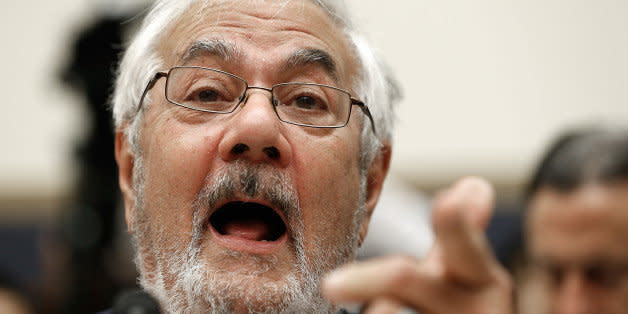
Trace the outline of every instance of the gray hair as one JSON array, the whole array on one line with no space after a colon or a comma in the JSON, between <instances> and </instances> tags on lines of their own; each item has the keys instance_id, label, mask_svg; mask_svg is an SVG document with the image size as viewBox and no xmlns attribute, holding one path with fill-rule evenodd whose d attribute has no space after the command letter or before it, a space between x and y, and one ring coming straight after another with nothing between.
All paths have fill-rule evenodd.
<instances>
[{"instance_id":1,"label":"gray hair","mask_svg":"<svg viewBox=\"0 0 628 314\"><path fill-rule=\"evenodd\" d=\"M138 110L139 101L144 88L153 75L158 71L163 70L163 62L156 51L165 29L174 25L191 5L200 0L157 0L132 40L121 61L112 100L113 114L116 129L124 131L135 153L139 153L138 141L142 115ZM343 0L311 0L328 13L345 35L354 52L354 56L358 63L358 77L352 87L357 97L367 104L373 116L377 133L373 134L368 124L362 116L361 146L361 165L365 170L374 159L385 141L391 140L394 121L394 106L400 95L399 89L389 70L374 51L365 38L353 25ZM222 0L204 0L206 4ZM204 10L200 10L194 18L199 18ZM151 101L145 99L146 104Z\"/></svg>"}]
</instances>

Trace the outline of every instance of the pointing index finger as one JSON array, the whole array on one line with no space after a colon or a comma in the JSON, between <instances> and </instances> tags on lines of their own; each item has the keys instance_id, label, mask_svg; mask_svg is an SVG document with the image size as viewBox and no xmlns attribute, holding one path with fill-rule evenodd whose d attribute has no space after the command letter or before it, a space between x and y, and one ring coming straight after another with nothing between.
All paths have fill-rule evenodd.
<instances>
[{"instance_id":1,"label":"pointing index finger","mask_svg":"<svg viewBox=\"0 0 628 314\"><path fill-rule=\"evenodd\" d=\"M486 180L475 177L469 177L460 180L444 195L435 200L433 218L433 225L436 238L435 253L438 254L447 275L452 277L464 283L473 284L480 284L492 280L492 271L495 261L484 235L484 230L492 214L494 199L494 192L492 187Z\"/></svg>"}]
</instances>

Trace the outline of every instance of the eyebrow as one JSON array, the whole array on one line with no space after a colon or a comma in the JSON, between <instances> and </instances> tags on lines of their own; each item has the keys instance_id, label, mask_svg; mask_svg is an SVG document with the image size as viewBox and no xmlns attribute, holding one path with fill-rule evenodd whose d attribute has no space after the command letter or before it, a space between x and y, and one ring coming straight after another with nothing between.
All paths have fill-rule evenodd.
<instances>
[{"instance_id":1,"label":"eyebrow","mask_svg":"<svg viewBox=\"0 0 628 314\"><path fill-rule=\"evenodd\" d=\"M338 79L338 69L334 60L328 52L319 49L311 48L306 48L298 50L291 55L286 63L283 67L283 70L286 71L296 67L300 67L312 64L322 67L337 83Z\"/></svg>"},{"instance_id":2,"label":"eyebrow","mask_svg":"<svg viewBox=\"0 0 628 314\"><path fill-rule=\"evenodd\" d=\"M217 39L210 39L208 40L202 40L194 42L186 51L182 58L182 64L184 65L198 57L206 55L211 55L219 57L223 61L227 63L230 62L236 62L244 57L244 53L234 45L223 40Z\"/></svg>"},{"instance_id":3,"label":"eyebrow","mask_svg":"<svg viewBox=\"0 0 628 314\"><path fill-rule=\"evenodd\" d=\"M211 55L219 57L225 63L237 62L245 57L245 53L236 46L226 41L219 39L211 39L207 40L202 40L194 42L187 50L182 57L182 64L184 65L197 58L204 55ZM304 48L296 51L289 57L286 63L282 66L282 70L286 72L295 68L310 65L316 65L322 67L328 75L330 75L334 81L338 82L338 69L334 60L330 54L323 50L314 48Z\"/></svg>"}]
</instances>

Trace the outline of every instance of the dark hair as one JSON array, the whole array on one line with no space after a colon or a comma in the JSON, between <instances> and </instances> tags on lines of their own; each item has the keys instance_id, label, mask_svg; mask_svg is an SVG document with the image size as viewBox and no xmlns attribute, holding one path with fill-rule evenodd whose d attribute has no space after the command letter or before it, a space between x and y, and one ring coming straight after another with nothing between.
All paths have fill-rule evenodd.
<instances>
[{"instance_id":1,"label":"dark hair","mask_svg":"<svg viewBox=\"0 0 628 314\"><path fill-rule=\"evenodd\" d=\"M588 182L608 183L621 180L628 180L628 133L623 130L595 129L585 129L565 133L556 139L542 159L526 190L525 198L528 202L540 188L548 187L564 191L571 191Z\"/></svg>"}]
</instances>

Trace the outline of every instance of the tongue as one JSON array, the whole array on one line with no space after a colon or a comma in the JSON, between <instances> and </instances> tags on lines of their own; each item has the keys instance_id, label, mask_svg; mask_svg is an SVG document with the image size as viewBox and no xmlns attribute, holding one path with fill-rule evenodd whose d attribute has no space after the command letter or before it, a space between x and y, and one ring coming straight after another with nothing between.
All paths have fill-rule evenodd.
<instances>
[{"instance_id":1,"label":"tongue","mask_svg":"<svg viewBox=\"0 0 628 314\"><path fill-rule=\"evenodd\" d=\"M259 220L235 220L229 222L225 224L224 229L224 234L242 238L249 240L258 241L268 239L270 232L268 224L265 223Z\"/></svg>"}]
</instances>

